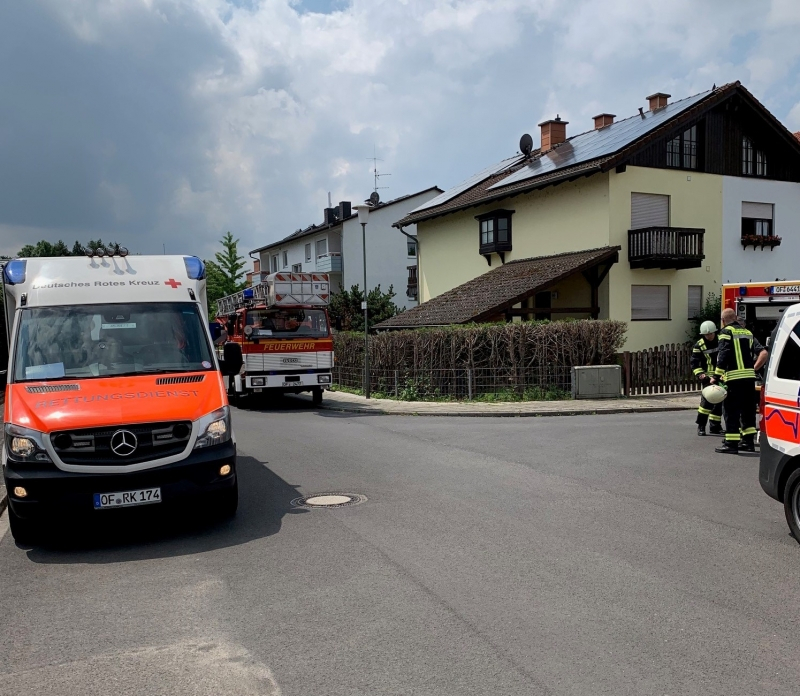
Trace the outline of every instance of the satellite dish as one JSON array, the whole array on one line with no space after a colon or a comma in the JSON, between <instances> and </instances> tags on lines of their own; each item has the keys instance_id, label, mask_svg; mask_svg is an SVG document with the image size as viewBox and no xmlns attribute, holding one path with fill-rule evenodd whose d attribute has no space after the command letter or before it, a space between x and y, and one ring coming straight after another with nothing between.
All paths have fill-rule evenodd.
<instances>
[{"instance_id":1,"label":"satellite dish","mask_svg":"<svg viewBox=\"0 0 800 696\"><path fill-rule=\"evenodd\" d=\"M530 156L533 148L533 141L531 136L526 133L521 137L519 145L520 150L526 157Z\"/></svg>"},{"instance_id":2,"label":"satellite dish","mask_svg":"<svg viewBox=\"0 0 800 696\"><path fill-rule=\"evenodd\" d=\"M380 197L377 191L375 191L370 195L369 200L369 204L373 206L377 206L380 201Z\"/></svg>"}]
</instances>

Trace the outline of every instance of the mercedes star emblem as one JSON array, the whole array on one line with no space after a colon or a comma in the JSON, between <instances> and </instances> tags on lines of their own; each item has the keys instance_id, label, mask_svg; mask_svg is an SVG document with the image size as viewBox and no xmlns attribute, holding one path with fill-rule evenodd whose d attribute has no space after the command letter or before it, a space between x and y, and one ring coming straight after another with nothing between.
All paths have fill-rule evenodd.
<instances>
[{"instance_id":1,"label":"mercedes star emblem","mask_svg":"<svg viewBox=\"0 0 800 696\"><path fill-rule=\"evenodd\" d=\"M124 457L131 455L137 448L138 442L136 436L131 432L127 430L117 430L112 436L110 442L110 446L113 452L119 456Z\"/></svg>"}]
</instances>

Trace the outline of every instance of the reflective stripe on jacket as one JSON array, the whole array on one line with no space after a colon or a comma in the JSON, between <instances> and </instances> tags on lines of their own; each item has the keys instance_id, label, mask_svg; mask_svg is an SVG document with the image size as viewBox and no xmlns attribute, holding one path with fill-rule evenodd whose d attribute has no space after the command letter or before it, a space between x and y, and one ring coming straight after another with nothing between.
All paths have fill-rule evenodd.
<instances>
[{"instance_id":1,"label":"reflective stripe on jacket","mask_svg":"<svg viewBox=\"0 0 800 696\"><path fill-rule=\"evenodd\" d=\"M722 377L727 381L742 379L755 379L754 366L757 356L765 349L750 331L737 324L732 324L719 331L719 347L715 374Z\"/></svg>"},{"instance_id":2,"label":"reflective stripe on jacket","mask_svg":"<svg viewBox=\"0 0 800 696\"><path fill-rule=\"evenodd\" d=\"M719 348L718 340L706 341L703 337L694 344L690 363L694 374L698 376L703 373L707 375L713 375L716 367L717 359L717 355Z\"/></svg>"}]
</instances>

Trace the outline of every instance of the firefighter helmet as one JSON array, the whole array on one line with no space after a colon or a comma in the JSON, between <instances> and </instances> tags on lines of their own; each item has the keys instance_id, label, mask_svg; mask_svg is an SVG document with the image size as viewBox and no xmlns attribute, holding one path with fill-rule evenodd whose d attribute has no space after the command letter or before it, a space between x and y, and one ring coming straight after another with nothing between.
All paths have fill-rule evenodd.
<instances>
[{"instance_id":1,"label":"firefighter helmet","mask_svg":"<svg viewBox=\"0 0 800 696\"><path fill-rule=\"evenodd\" d=\"M727 390L722 386L718 384L712 384L702 389L702 394L705 400L712 404L717 404L723 402L727 395Z\"/></svg>"},{"instance_id":2,"label":"firefighter helmet","mask_svg":"<svg viewBox=\"0 0 800 696\"><path fill-rule=\"evenodd\" d=\"M702 323L700 327L700 333L703 335L715 333L718 332L714 322L706 320Z\"/></svg>"}]
</instances>

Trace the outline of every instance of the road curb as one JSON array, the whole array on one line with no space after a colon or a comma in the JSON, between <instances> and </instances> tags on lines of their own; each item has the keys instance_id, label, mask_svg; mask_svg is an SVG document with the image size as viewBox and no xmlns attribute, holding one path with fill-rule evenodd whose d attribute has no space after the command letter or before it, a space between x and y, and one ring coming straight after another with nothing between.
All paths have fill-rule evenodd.
<instances>
[{"instance_id":1,"label":"road curb","mask_svg":"<svg viewBox=\"0 0 800 696\"><path fill-rule=\"evenodd\" d=\"M0 515L2 515L6 508L8 503L8 500L5 486L0 483Z\"/></svg>"},{"instance_id":2,"label":"road curb","mask_svg":"<svg viewBox=\"0 0 800 696\"><path fill-rule=\"evenodd\" d=\"M653 413L697 410L695 406L672 406L650 407L612 408L595 410L575 411L571 410L534 412L526 411L508 411L496 412L474 411L442 411L430 412L406 411L395 411L380 409L369 409L356 406L350 407L327 405L323 402L320 409L336 412L366 415L426 416L445 417L503 417L507 418L522 417L555 417L635 413Z\"/></svg>"}]
</instances>

